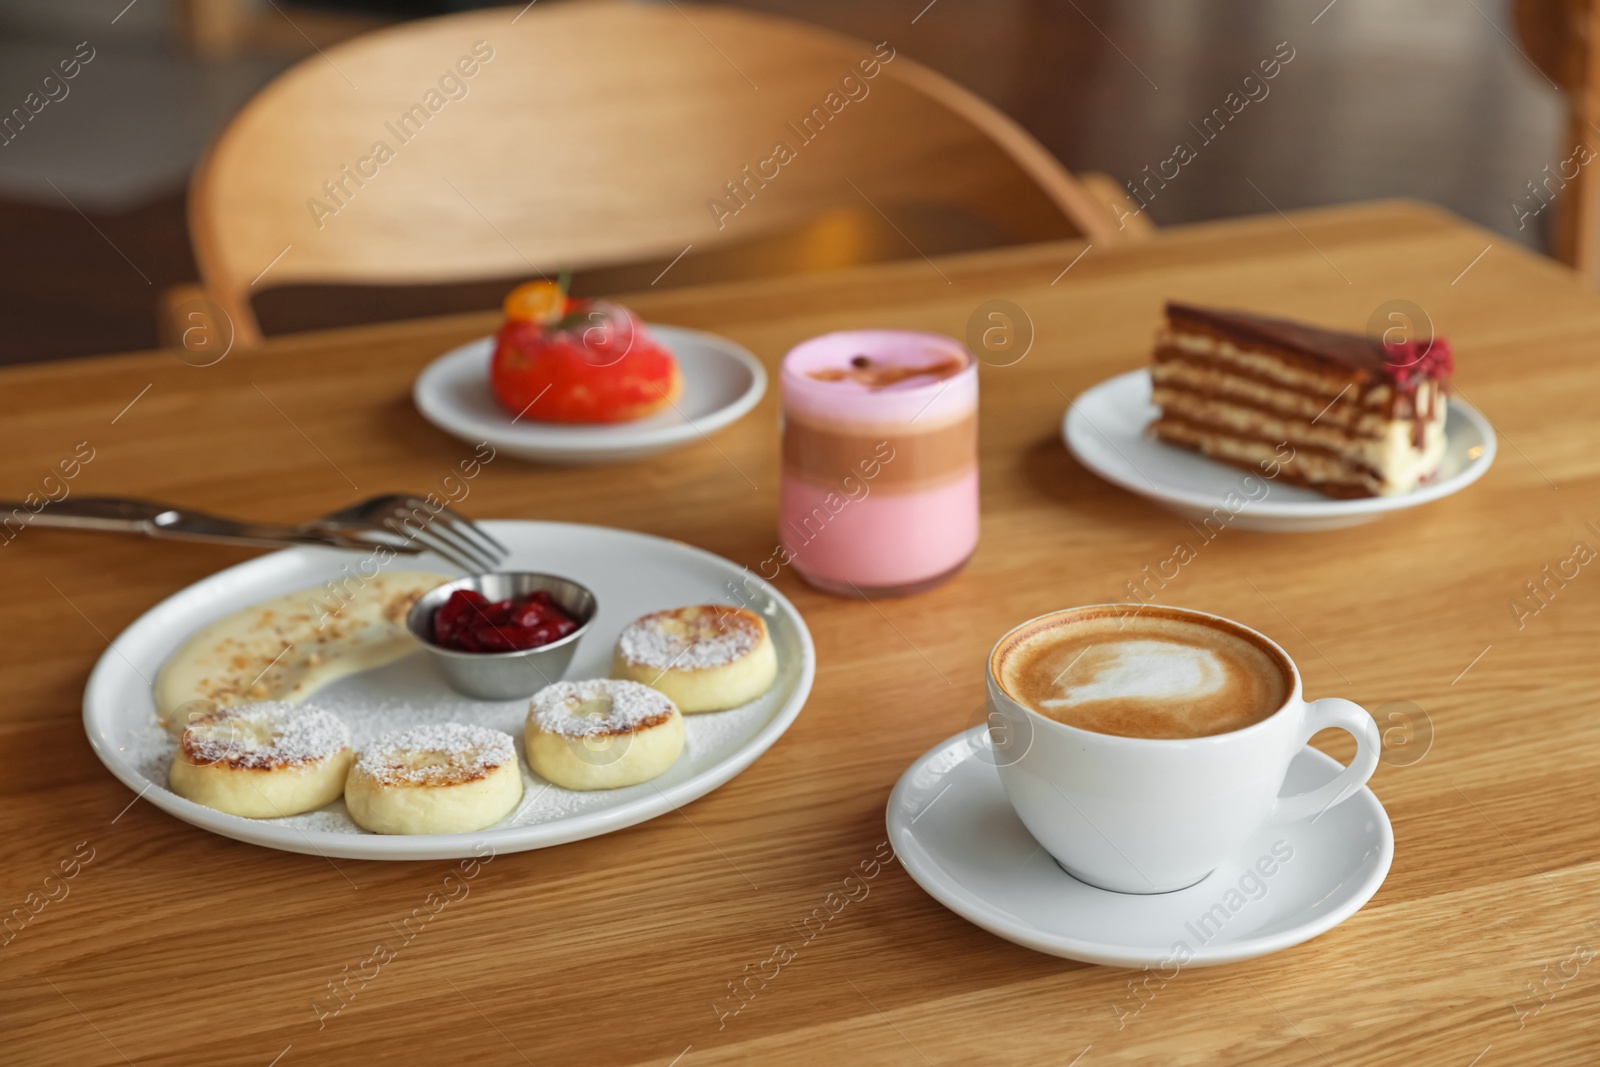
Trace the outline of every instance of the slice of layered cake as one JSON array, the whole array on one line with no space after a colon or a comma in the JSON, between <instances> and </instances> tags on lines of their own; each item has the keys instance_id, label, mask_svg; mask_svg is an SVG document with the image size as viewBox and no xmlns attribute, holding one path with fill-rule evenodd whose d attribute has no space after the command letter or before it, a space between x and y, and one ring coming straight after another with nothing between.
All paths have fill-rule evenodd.
<instances>
[{"instance_id":1,"label":"slice of layered cake","mask_svg":"<svg viewBox=\"0 0 1600 1067\"><path fill-rule=\"evenodd\" d=\"M1152 370L1153 400L1162 411L1150 428L1162 440L1341 499L1404 493L1436 476L1444 452L1446 407L1453 360L1446 340L1398 343L1251 314L1168 303L1165 324L1157 338Z\"/></svg>"}]
</instances>

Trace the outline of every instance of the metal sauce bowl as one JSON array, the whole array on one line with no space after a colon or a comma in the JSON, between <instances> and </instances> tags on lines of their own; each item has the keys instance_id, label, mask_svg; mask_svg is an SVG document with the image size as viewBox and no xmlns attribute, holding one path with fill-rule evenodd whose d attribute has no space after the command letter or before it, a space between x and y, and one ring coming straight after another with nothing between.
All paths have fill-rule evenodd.
<instances>
[{"instance_id":1,"label":"metal sauce bowl","mask_svg":"<svg viewBox=\"0 0 1600 1067\"><path fill-rule=\"evenodd\" d=\"M598 604L592 591L577 582L556 575L528 572L505 572L474 575L448 582L425 593L412 606L405 621L410 632L428 652L451 687L466 695L485 700L508 700L527 697L561 678L597 612ZM458 590L474 590L492 602L516 598L541 590L549 592L556 603L580 623L576 631L551 643L531 649L496 652L470 652L444 648L434 642L432 634L433 615Z\"/></svg>"}]
</instances>

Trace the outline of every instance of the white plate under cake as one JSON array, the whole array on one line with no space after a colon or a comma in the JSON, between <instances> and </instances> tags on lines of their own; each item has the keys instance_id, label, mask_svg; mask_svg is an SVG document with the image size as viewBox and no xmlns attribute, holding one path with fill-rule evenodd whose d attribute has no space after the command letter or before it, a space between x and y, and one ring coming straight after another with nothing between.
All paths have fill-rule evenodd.
<instances>
[{"instance_id":1,"label":"white plate under cake","mask_svg":"<svg viewBox=\"0 0 1600 1067\"><path fill-rule=\"evenodd\" d=\"M602 678L609 673L614 641L628 623L651 611L723 601L732 587L750 591L749 605L764 621L777 654L778 672L772 687L755 700L731 710L686 717L682 752L658 778L636 785L596 791L566 790L530 772L522 748L529 700L476 701L451 691L421 650L383 666L342 678L317 689L313 702L348 725L352 750L359 752L382 735L446 722L498 730L514 739L523 796L510 813L484 830L391 836L366 832L352 820L343 799L289 818L247 818L227 814L181 798L166 785L177 743L158 722L151 684L164 662L200 628L294 589L309 589L341 578L352 554L311 547L275 552L217 573L161 601L116 637L91 674L84 698L84 723L91 745L106 767L144 801L197 826L228 837L293 852L368 859L430 859L478 856L485 845L501 853L533 849L603 834L650 819L710 792L746 768L792 724L811 689L816 657L806 624L785 597L729 560L680 543L621 530L563 523L492 521L481 524L512 551L503 568L564 574L592 589L599 603L591 634L580 646L565 678Z\"/></svg>"},{"instance_id":2,"label":"white plate under cake","mask_svg":"<svg viewBox=\"0 0 1600 1067\"><path fill-rule=\"evenodd\" d=\"M1062 437L1074 457L1093 473L1119 487L1145 497L1191 520L1197 540L1208 540L1226 529L1296 532L1338 528L1371 521L1389 513L1422 505L1461 491L1486 473L1496 454L1496 437L1487 419L1457 396L1449 401L1444 428L1444 450L1434 479L1406 493L1337 500L1270 475L1272 469L1241 469L1165 443L1149 431L1162 412L1152 400L1151 371L1141 368L1097 384L1075 398L1062 418Z\"/></svg>"}]
</instances>

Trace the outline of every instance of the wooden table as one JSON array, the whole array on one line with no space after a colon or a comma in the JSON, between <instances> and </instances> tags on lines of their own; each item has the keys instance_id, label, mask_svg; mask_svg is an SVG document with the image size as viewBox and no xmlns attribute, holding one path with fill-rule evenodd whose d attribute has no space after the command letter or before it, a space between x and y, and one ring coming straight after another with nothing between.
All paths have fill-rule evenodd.
<instances>
[{"instance_id":1,"label":"wooden table","mask_svg":"<svg viewBox=\"0 0 1600 1067\"><path fill-rule=\"evenodd\" d=\"M133 798L92 756L79 721L81 687L108 639L158 599L250 553L29 529L2 549L11 604L0 626L0 906L43 902L0 950L0 1060L9 1063L267 1064L409 1062L564 1065L765 1063L1458 1065L1594 1063L1600 1040L1600 809L1595 639L1600 632L1600 576L1547 579L1582 545L1600 548L1600 304L1559 267L1430 208L1388 203L1175 229L1144 247L1107 250L1055 244L821 277L642 295L632 302L649 318L716 330L775 362L796 341L829 329L871 325L963 333L976 306L1001 297L1025 308L1038 334L1025 360L982 370L983 535L975 560L956 581L911 601L843 602L778 579L811 623L821 664L814 695L792 730L748 771L684 811L599 839L494 859L448 907L320 1028L312 1002L365 961L457 864L338 862L250 847L194 829ZM1183 521L1086 473L1057 437L1066 397L1145 360L1163 298L1249 306L1358 329L1388 299L1414 300L1457 345L1462 390L1500 429L1501 457L1479 485L1445 501L1348 531L1288 536L1229 530L1185 567L1166 597L1262 628L1298 658L1311 694L1417 705L1436 733L1430 752L1397 749L1371 782L1393 819L1398 851L1386 885L1352 920L1309 943L1254 962L1184 973L1119 1029L1134 973L1048 958L994 938L937 905L892 863L735 1016L719 1023L713 1006L883 846L885 799L906 764L979 717L985 652L1012 623L1055 607L1120 598L1126 582L1190 535ZM311 516L367 492L433 486L468 449L426 425L408 400L412 377L436 354L493 326L477 316L286 339L199 369L162 352L21 368L0 375L5 495L21 496L83 440L95 451L71 492L137 494L257 517ZM612 470L558 470L494 462L473 486L470 513L602 523L678 538L753 566L772 551L776 492L775 394L710 443Z\"/></svg>"}]
</instances>

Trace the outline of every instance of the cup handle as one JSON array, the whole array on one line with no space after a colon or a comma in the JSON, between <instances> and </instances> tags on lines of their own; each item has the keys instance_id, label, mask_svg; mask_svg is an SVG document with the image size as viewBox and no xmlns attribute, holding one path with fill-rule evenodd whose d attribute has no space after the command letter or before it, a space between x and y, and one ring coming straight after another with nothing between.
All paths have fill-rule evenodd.
<instances>
[{"instance_id":1,"label":"cup handle","mask_svg":"<svg viewBox=\"0 0 1600 1067\"><path fill-rule=\"evenodd\" d=\"M1342 698L1324 698L1308 704L1304 725L1296 751L1318 732L1327 728L1340 728L1351 734L1357 742L1357 752L1351 763L1329 783L1308 792L1278 799L1268 822L1286 823L1314 817L1346 799L1367 782L1378 767L1381 739L1376 723L1369 713L1356 703Z\"/></svg>"}]
</instances>

